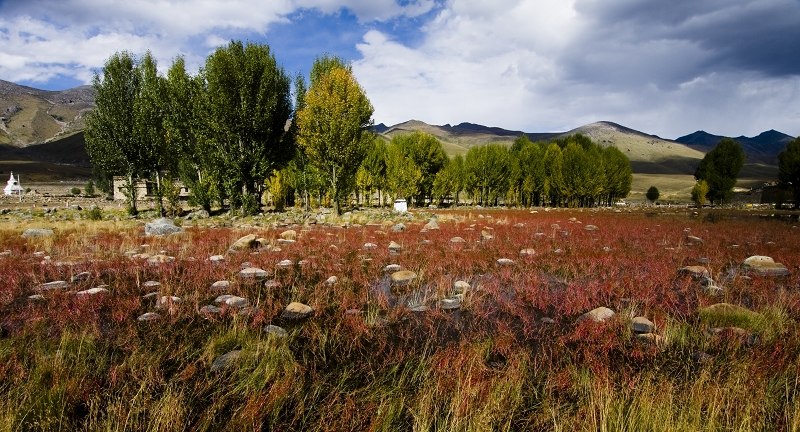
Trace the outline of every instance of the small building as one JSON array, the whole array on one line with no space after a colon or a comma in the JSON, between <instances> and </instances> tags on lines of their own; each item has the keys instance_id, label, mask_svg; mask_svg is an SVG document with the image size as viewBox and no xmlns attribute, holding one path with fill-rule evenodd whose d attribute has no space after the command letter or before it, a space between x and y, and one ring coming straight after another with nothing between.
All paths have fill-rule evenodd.
<instances>
[{"instance_id":1,"label":"small building","mask_svg":"<svg viewBox=\"0 0 800 432\"><path fill-rule=\"evenodd\" d=\"M152 181L140 179L135 179L135 183L134 187L136 192L136 197L137 201L147 200L147 199L156 197L156 184ZM127 200L126 194L127 190L126 184L127 182L127 178L123 176L113 176L113 196L114 200ZM189 189L179 180L173 181L173 185L180 188L179 193L179 198L188 198L190 193Z\"/></svg>"},{"instance_id":2,"label":"small building","mask_svg":"<svg viewBox=\"0 0 800 432\"><path fill-rule=\"evenodd\" d=\"M22 195L24 192L24 190L19 183L19 176L15 178L12 171L10 177L4 189L4 195Z\"/></svg>"},{"instance_id":3,"label":"small building","mask_svg":"<svg viewBox=\"0 0 800 432\"><path fill-rule=\"evenodd\" d=\"M394 210L397 212L404 213L408 211L407 202L405 199L396 199L394 202Z\"/></svg>"}]
</instances>

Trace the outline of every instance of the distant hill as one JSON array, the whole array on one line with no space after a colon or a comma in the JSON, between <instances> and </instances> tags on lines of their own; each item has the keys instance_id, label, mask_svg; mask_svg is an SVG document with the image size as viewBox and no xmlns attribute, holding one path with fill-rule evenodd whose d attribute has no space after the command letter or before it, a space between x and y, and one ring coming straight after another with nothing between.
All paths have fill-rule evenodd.
<instances>
[{"instance_id":1,"label":"distant hill","mask_svg":"<svg viewBox=\"0 0 800 432\"><path fill-rule=\"evenodd\" d=\"M47 91L19 85L6 81L0 80L0 143L18 147L24 147L45 143L74 134L83 130L85 126L84 115L95 106L95 94L92 86L82 86L62 91Z\"/></svg>"},{"instance_id":2,"label":"distant hill","mask_svg":"<svg viewBox=\"0 0 800 432\"><path fill-rule=\"evenodd\" d=\"M770 130L753 137L740 136L732 139L741 144L746 156L746 162L755 164L772 165L777 165L778 161L777 156L794 137L775 130ZM705 153L711 150L725 137L711 134L701 130L688 135L677 138L675 141L685 144L690 147Z\"/></svg>"}]
</instances>

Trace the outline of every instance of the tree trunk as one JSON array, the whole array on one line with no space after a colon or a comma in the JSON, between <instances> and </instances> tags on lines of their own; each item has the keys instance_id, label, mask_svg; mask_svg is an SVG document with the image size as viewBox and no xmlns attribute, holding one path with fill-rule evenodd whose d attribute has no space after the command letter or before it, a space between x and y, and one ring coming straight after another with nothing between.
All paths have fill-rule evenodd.
<instances>
[{"instance_id":1,"label":"tree trunk","mask_svg":"<svg viewBox=\"0 0 800 432\"><path fill-rule=\"evenodd\" d=\"M341 213L339 199L339 193L337 185L338 184L337 177L336 168L335 165L332 169L332 199L333 211L336 216L341 216Z\"/></svg>"},{"instance_id":2,"label":"tree trunk","mask_svg":"<svg viewBox=\"0 0 800 432\"><path fill-rule=\"evenodd\" d=\"M132 173L128 173L128 178L127 187L128 191L129 205L128 212L132 215L137 215L138 211L136 203L137 197L137 192Z\"/></svg>"},{"instance_id":3,"label":"tree trunk","mask_svg":"<svg viewBox=\"0 0 800 432\"><path fill-rule=\"evenodd\" d=\"M159 215L163 217L165 214L163 204L163 195L161 187L161 178L160 173L156 169L155 173L156 183L156 199L157 211Z\"/></svg>"}]
</instances>

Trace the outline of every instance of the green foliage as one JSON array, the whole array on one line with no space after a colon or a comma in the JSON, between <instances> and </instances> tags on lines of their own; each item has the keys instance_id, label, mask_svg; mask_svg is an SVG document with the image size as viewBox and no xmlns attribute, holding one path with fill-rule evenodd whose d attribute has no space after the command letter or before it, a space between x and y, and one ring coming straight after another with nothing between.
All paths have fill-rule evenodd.
<instances>
[{"instance_id":1,"label":"green foliage","mask_svg":"<svg viewBox=\"0 0 800 432\"><path fill-rule=\"evenodd\" d=\"M707 196L712 203L722 203L730 199L738 175L744 163L744 153L742 147L735 141L729 138L725 138L712 150L702 159L695 173L696 180L704 180L708 183L709 189Z\"/></svg>"},{"instance_id":2,"label":"green foliage","mask_svg":"<svg viewBox=\"0 0 800 432\"><path fill-rule=\"evenodd\" d=\"M373 108L364 91L341 60L330 57L323 57L316 60L311 72L311 84L303 100L304 105L297 114L296 118L298 125L298 141L314 165L318 166L325 173L329 184L335 213L339 214L341 201L354 185L355 174L364 156L366 142L372 139L366 130L371 123Z\"/></svg>"},{"instance_id":3,"label":"green foliage","mask_svg":"<svg viewBox=\"0 0 800 432\"><path fill-rule=\"evenodd\" d=\"M652 186L647 190L646 194L646 198L652 203L658 200L660 196L660 193L657 187L653 186Z\"/></svg>"},{"instance_id":4,"label":"green foliage","mask_svg":"<svg viewBox=\"0 0 800 432\"><path fill-rule=\"evenodd\" d=\"M453 195L454 205L457 206L459 202L459 194L464 189L465 179L464 159L462 155L457 155L452 159L448 160L443 169L438 172L434 180L433 189L433 196L438 199L440 203L449 195Z\"/></svg>"},{"instance_id":5,"label":"green foliage","mask_svg":"<svg viewBox=\"0 0 800 432\"><path fill-rule=\"evenodd\" d=\"M81 189L77 187L74 187L70 189L70 194L73 196L79 196L81 193Z\"/></svg>"},{"instance_id":6,"label":"green foliage","mask_svg":"<svg viewBox=\"0 0 800 432\"><path fill-rule=\"evenodd\" d=\"M367 195L371 198L373 191L377 189L379 191L385 188L387 183L387 146L382 140L374 139L368 144L365 157L362 161L356 174L356 183L359 188L367 191Z\"/></svg>"},{"instance_id":7,"label":"green foliage","mask_svg":"<svg viewBox=\"0 0 800 432\"><path fill-rule=\"evenodd\" d=\"M96 221L101 220L102 220L102 210L97 206L92 206L86 213L86 217L90 220Z\"/></svg>"},{"instance_id":8,"label":"green foliage","mask_svg":"<svg viewBox=\"0 0 800 432\"><path fill-rule=\"evenodd\" d=\"M94 184L92 180L89 180L86 185L85 188L85 192L86 196L91 197L95 196L95 191Z\"/></svg>"},{"instance_id":9,"label":"green foliage","mask_svg":"<svg viewBox=\"0 0 800 432\"><path fill-rule=\"evenodd\" d=\"M709 191L708 183L704 180L698 180L691 191L691 196L692 200L698 207L702 207L705 203L707 198L706 197Z\"/></svg>"},{"instance_id":10,"label":"green foliage","mask_svg":"<svg viewBox=\"0 0 800 432\"><path fill-rule=\"evenodd\" d=\"M413 196L417 194L423 178L423 173L411 157L406 154L401 146L393 141L387 146L386 155L386 175L385 184L387 191L393 199L404 198L408 200Z\"/></svg>"},{"instance_id":11,"label":"green foliage","mask_svg":"<svg viewBox=\"0 0 800 432\"><path fill-rule=\"evenodd\" d=\"M794 202L795 208L800 207L800 136L787 144L786 148L778 155L779 165L779 179L782 184L791 188L794 193Z\"/></svg>"},{"instance_id":12,"label":"green foliage","mask_svg":"<svg viewBox=\"0 0 800 432\"><path fill-rule=\"evenodd\" d=\"M220 167L224 179L222 183L233 207L237 207L242 214L253 214L258 210L266 178L275 170L284 167L294 154L294 143L284 129L291 113L290 80L284 71L277 63L268 45L232 41L228 46L219 48L208 57L203 74L206 87L206 106L208 110L209 137L216 143L214 159Z\"/></svg>"},{"instance_id":13,"label":"green foliage","mask_svg":"<svg viewBox=\"0 0 800 432\"><path fill-rule=\"evenodd\" d=\"M500 197L505 195L509 185L511 172L511 154L507 148L498 144L490 144L471 148L465 157L465 189L471 192L477 197L477 201L483 205L492 203L496 205Z\"/></svg>"},{"instance_id":14,"label":"green foliage","mask_svg":"<svg viewBox=\"0 0 800 432\"><path fill-rule=\"evenodd\" d=\"M447 161L447 157L442 146L441 142L432 135L424 132L417 131L407 134L398 135L392 138L390 146L396 146L410 162L414 164L419 171L421 175L414 194L416 198L416 205L423 205L425 200L431 197L434 180L436 175L443 167Z\"/></svg>"}]
</instances>

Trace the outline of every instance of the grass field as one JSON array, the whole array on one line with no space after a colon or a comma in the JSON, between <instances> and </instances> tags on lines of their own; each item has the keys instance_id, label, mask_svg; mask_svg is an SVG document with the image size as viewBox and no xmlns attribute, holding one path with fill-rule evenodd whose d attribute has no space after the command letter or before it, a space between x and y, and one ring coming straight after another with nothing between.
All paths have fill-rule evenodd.
<instances>
[{"instance_id":1,"label":"grass field","mask_svg":"<svg viewBox=\"0 0 800 432\"><path fill-rule=\"evenodd\" d=\"M314 431L395 430L711 431L800 430L800 332L800 245L796 220L770 218L747 212L710 213L595 210L590 211L461 209L403 217L379 211L358 211L342 219L317 214L318 224L295 224L297 213L242 219L218 218L183 221L184 232L165 237L144 237L143 222L106 210L98 221L88 221L88 212L6 214L0 222L0 430L310 430ZM749 255L769 255L789 269L789 276L767 277L747 271L741 264ZM228 247L247 233L262 238L253 249L230 251ZM580 317L601 305L617 312L603 322ZM636 315L648 318L654 326L645 337L631 330ZM265 269L265 279L244 279L238 272L245 266ZM309 317L284 313L292 301L314 309ZM53 228L50 237L23 238L23 230L36 227ZM685 266L702 266L714 282L691 276ZM242 297L246 304L221 302L210 308L221 293ZM392 282L398 268L416 274L408 283ZM154 311L159 319L140 322L137 318ZM70 282L54 289L42 284L60 280ZM213 282L229 280L227 289L211 288ZM100 294L79 293L93 287L105 287ZM435 215L438 228L425 225Z\"/></svg>"}]
</instances>

